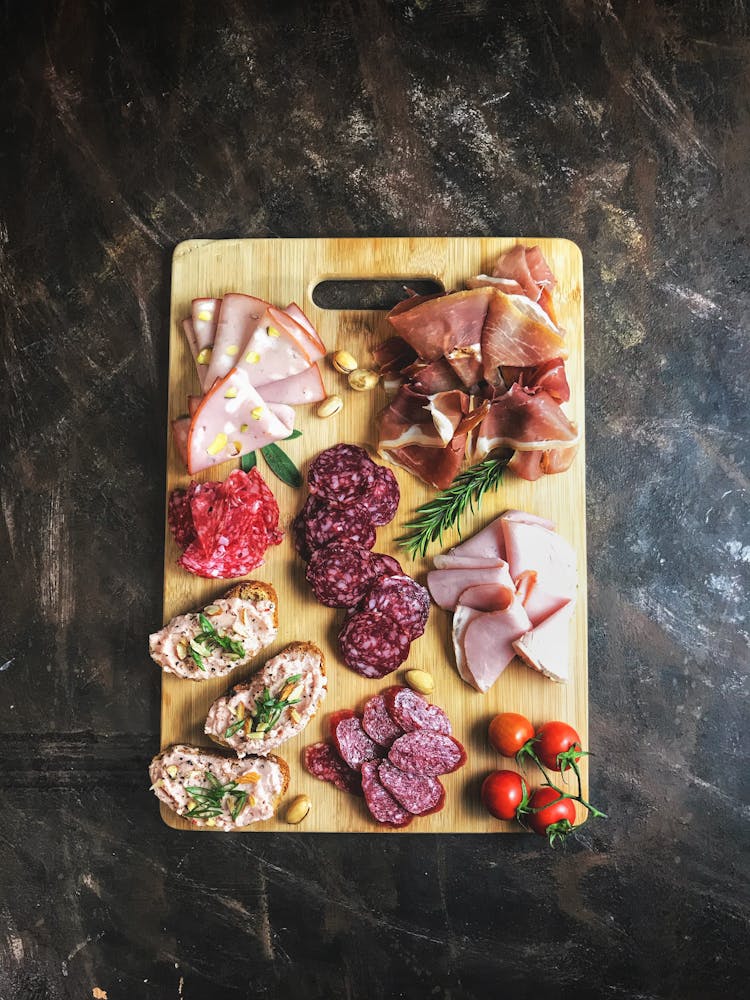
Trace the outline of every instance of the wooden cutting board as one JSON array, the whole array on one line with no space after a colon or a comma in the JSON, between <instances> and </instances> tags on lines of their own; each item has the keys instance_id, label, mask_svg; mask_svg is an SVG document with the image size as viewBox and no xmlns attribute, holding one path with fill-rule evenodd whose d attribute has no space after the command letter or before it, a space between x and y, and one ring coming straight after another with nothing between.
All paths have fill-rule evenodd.
<instances>
[{"instance_id":1,"label":"wooden cutting board","mask_svg":"<svg viewBox=\"0 0 750 1000\"><path fill-rule=\"evenodd\" d=\"M198 392L198 382L181 326L193 298L241 290L283 306L295 300L313 321L330 352L345 347L365 368L371 362L371 350L389 335L383 312L321 310L310 297L317 283L324 278L432 278L448 289L461 288L467 277L489 270L496 255L515 244L540 245L558 280L553 300L571 350L567 368L572 398L565 409L584 431L584 358L582 260L578 246L565 239L489 238L378 238L374 239L279 239L193 240L179 244L173 255L170 333L169 420L186 413L186 394ZM483 778L491 769L515 766L497 756L487 742L487 726L495 712L520 711L537 724L557 718L574 725L588 748L586 541L585 518L585 449L583 443L570 471L529 483L508 474L498 493L486 496L477 514L464 519L464 538L509 507L523 509L552 519L578 552L579 594L571 631L572 677L566 686L552 682L515 660L489 692L480 695L461 680L454 667L450 640L450 614L433 607L425 635L414 643L406 666L427 669L436 679L433 700L448 712L456 735L468 749L467 766L445 778L446 804L443 812L415 820L403 833L517 831L519 827L492 819L482 808L478 794ZM363 802L309 776L302 766L302 747L327 737L326 718L333 709L360 707L368 697L400 679L404 670L378 682L362 678L343 665L334 640L343 613L318 606L305 584L304 567L288 538L268 551L266 564L252 576L273 583L280 600L280 626L277 639L250 668L238 669L232 676L198 683L163 675L161 746L182 742L210 745L201 729L211 701L293 640L312 640L325 651L330 691L322 709L304 732L277 751L290 764L291 778L287 801L300 792L310 796L313 810L298 828L278 819L249 827L249 831L384 832L369 816ZM317 452L339 442L375 444L375 414L387 402L383 389L357 394L325 359L320 365L328 392L343 395L345 408L331 420L318 418L314 406L299 407L297 424L303 436L283 446L304 473ZM209 603L230 586L227 582L203 580L175 565L180 553L166 527L163 621ZM423 583L432 559L411 561L393 541L415 509L435 492L404 471L394 467L401 489L401 504L395 521L378 531L376 549L396 556L409 574ZM280 483L260 459L259 469L277 497L285 530L306 498L306 489L295 490ZM166 491L188 486L189 480L169 434ZM163 819L175 829L195 829L162 805ZM237 462L200 474L200 479L224 479ZM445 549L459 540L454 532L444 540ZM586 786L589 778L584 757L583 774Z\"/></svg>"}]
</instances>

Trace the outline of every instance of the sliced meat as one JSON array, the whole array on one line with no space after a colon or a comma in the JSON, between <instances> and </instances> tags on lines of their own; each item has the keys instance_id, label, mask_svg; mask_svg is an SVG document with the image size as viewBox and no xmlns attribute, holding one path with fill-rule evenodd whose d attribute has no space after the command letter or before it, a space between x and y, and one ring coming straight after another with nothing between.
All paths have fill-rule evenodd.
<instances>
[{"instance_id":1,"label":"sliced meat","mask_svg":"<svg viewBox=\"0 0 750 1000\"><path fill-rule=\"evenodd\" d=\"M395 723L388 711L383 694L378 694L369 699L365 704L363 712L362 723L365 732L379 745L387 748L391 746L394 740L404 733L401 727Z\"/></svg>"},{"instance_id":2,"label":"sliced meat","mask_svg":"<svg viewBox=\"0 0 750 1000\"><path fill-rule=\"evenodd\" d=\"M529 594L525 607L532 624L536 626L567 603L575 599L577 587L577 572L576 555L571 545L557 533L540 523L529 523L511 518L502 518L502 524L511 574L515 580L528 570L536 573L536 582Z\"/></svg>"},{"instance_id":3,"label":"sliced meat","mask_svg":"<svg viewBox=\"0 0 750 1000\"><path fill-rule=\"evenodd\" d=\"M300 372L287 378L265 384L259 387L259 394L268 403L283 403L289 405L297 405L322 401L327 395L321 376L318 364L313 364Z\"/></svg>"},{"instance_id":4,"label":"sliced meat","mask_svg":"<svg viewBox=\"0 0 750 1000\"><path fill-rule=\"evenodd\" d=\"M460 742L451 736L427 730L416 730L398 738L392 745L388 754L388 760L407 774L432 777L453 772L462 766L466 760L466 753Z\"/></svg>"},{"instance_id":5,"label":"sliced meat","mask_svg":"<svg viewBox=\"0 0 750 1000\"><path fill-rule=\"evenodd\" d=\"M528 248L519 244L499 256L493 267L493 277L513 281L520 285L524 294L534 301L538 301L543 289L551 290L556 285L556 280L543 255L539 246Z\"/></svg>"},{"instance_id":6,"label":"sliced meat","mask_svg":"<svg viewBox=\"0 0 750 1000\"><path fill-rule=\"evenodd\" d=\"M379 453L391 463L407 470L429 485L439 489L445 489L452 483L459 471L465 457L467 434L459 434L444 448L425 447L417 445L411 445L390 449L384 449Z\"/></svg>"},{"instance_id":7,"label":"sliced meat","mask_svg":"<svg viewBox=\"0 0 750 1000\"><path fill-rule=\"evenodd\" d=\"M495 398L490 407L489 412L480 425L474 443L474 461L480 461L498 448L510 448L522 451L543 451L560 448L569 448L578 443L580 433L575 425L571 423L558 403L544 390L530 391L515 382L507 392Z\"/></svg>"},{"instance_id":8,"label":"sliced meat","mask_svg":"<svg viewBox=\"0 0 750 1000\"><path fill-rule=\"evenodd\" d=\"M482 333L481 347L484 377L493 385L497 380L499 366L515 366L524 367L535 366L552 359L567 357L568 351L563 336L544 311L534 302L524 296L507 295L498 289L478 289L474 294L489 292L491 296L486 321Z\"/></svg>"},{"instance_id":9,"label":"sliced meat","mask_svg":"<svg viewBox=\"0 0 750 1000\"><path fill-rule=\"evenodd\" d=\"M360 773L352 769L344 763L335 748L329 743L320 742L309 746L305 748L303 758L305 767L309 773L320 780L331 783L340 790L357 795L362 794Z\"/></svg>"},{"instance_id":10,"label":"sliced meat","mask_svg":"<svg viewBox=\"0 0 750 1000\"><path fill-rule=\"evenodd\" d=\"M379 611L393 619L407 635L411 642L424 633L430 609L430 598L427 590L407 575L401 574L379 578L372 584L364 597L360 606L362 611Z\"/></svg>"},{"instance_id":11,"label":"sliced meat","mask_svg":"<svg viewBox=\"0 0 750 1000\"><path fill-rule=\"evenodd\" d=\"M374 570L368 549L356 543L332 542L313 552L307 567L306 578L318 601L328 607L351 608L359 604L374 578Z\"/></svg>"},{"instance_id":12,"label":"sliced meat","mask_svg":"<svg viewBox=\"0 0 750 1000\"><path fill-rule=\"evenodd\" d=\"M427 361L435 361L458 348L479 347L492 289L481 288L474 290L452 293L423 300L406 308L398 306L388 314L388 320L398 335L411 345L420 357Z\"/></svg>"},{"instance_id":13,"label":"sliced meat","mask_svg":"<svg viewBox=\"0 0 750 1000\"><path fill-rule=\"evenodd\" d=\"M244 372L253 385L260 387L298 375L313 365L312 353L318 356L305 331L285 313L270 305L254 326L235 363Z\"/></svg>"},{"instance_id":14,"label":"sliced meat","mask_svg":"<svg viewBox=\"0 0 750 1000\"><path fill-rule=\"evenodd\" d=\"M216 321L214 339L204 382L205 387L211 387L216 380L223 378L237 365L242 351L258 321L268 307L267 303L253 296L239 293L228 293L222 298Z\"/></svg>"},{"instance_id":15,"label":"sliced meat","mask_svg":"<svg viewBox=\"0 0 750 1000\"><path fill-rule=\"evenodd\" d=\"M343 658L347 666L364 676L372 678L380 678L397 669L406 659L409 653L410 643L408 636L394 620L378 611L365 611L355 613L344 624L339 634L339 642Z\"/></svg>"},{"instance_id":16,"label":"sliced meat","mask_svg":"<svg viewBox=\"0 0 750 1000\"><path fill-rule=\"evenodd\" d=\"M378 767L378 776L382 785L404 809L415 815L425 815L441 811L445 801L445 790L439 780L434 777L407 774L396 767L388 760L383 760Z\"/></svg>"},{"instance_id":17,"label":"sliced meat","mask_svg":"<svg viewBox=\"0 0 750 1000\"><path fill-rule=\"evenodd\" d=\"M381 553L372 553L371 563L375 577L401 574L403 571L401 566L396 559L389 555Z\"/></svg>"},{"instance_id":18,"label":"sliced meat","mask_svg":"<svg viewBox=\"0 0 750 1000\"><path fill-rule=\"evenodd\" d=\"M348 444L339 444L320 453L311 464L308 473L308 484L311 493L333 504L344 505L361 499L373 488L378 476L378 467L363 448Z\"/></svg>"},{"instance_id":19,"label":"sliced meat","mask_svg":"<svg viewBox=\"0 0 750 1000\"><path fill-rule=\"evenodd\" d=\"M222 300L215 298L197 298L192 300L191 309L191 319L198 352L209 349L209 353L215 342L218 317ZM206 360L206 369L209 364Z\"/></svg>"},{"instance_id":20,"label":"sliced meat","mask_svg":"<svg viewBox=\"0 0 750 1000\"><path fill-rule=\"evenodd\" d=\"M487 691L510 664L515 656L513 642L530 630L531 622L520 600L514 595L512 602L502 610L479 613L468 622L462 637L462 649L466 672L472 685L481 692Z\"/></svg>"},{"instance_id":21,"label":"sliced meat","mask_svg":"<svg viewBox=\"0 0 750 1000\"><path fill-rule=\"evenodd\" d=\"M464 556L453 550L451 552L443 554L437 554L434 558L433 562L436 569L485 569L500 568L506 564L504 559L497 557Z\"/></svg>"},{"instance_id":22,"label":"sliced meat","mask_svg":"<svg viewBox=\"0 0 750 1000\"><path fill-rule=\"evenodd\" d=\"M517 655L529 666L557 682L567 682L570 674L570 624L575 604L571 601L512 643Z\"/></svg>"},{"instance_id":23,"label":"sliced meat","mask_svg":"<svg viewBox=\"0 0 750 1000\"><path fill-rule=\"evenodd\" d=\"M360 770L365 762L378 759L382 756L382 749L367 735L358 716L354 716L339 720L332 734L335 745L343 761L354 770Z\"/></svg>"},{"instance_id":24,"label":"sliced meat","mask_svg":"<svg viewBox=\"0 0 750 1000\"><path fill-rule=\"evenodd\" d=\"M365 763L362 767L362 788L367 806L372 816L378 823L392 827L404 827L411 822L413 815L402 807L385 788L381 782L379 776L378 763Z\"/></svg>"},{"instance_id":25,"label":"sliced meat","mask_svg":"<svg viewBox=\"0 0 750 1000\"><path fill-rule=\"evenodd\" d=\"M422 696L408 687L394 686L387 689L383 694L387 710L394 722L398 726L405 732L409 732L419 729L424 729L448 735L452 732L450 720L444 710L438 706L430 703Z\"/></svg>"},{"instance_id":26,"label":"sliced meat","mask_svg":"<svg viewBox=\"0 0 750 1000\"><path fill-rule=\"evenodd\" d=\"M367 510L373 525L382 526L391 522L395 516L400 500L400 491L398 483L392 471L382 466L377 466L375 481L371 489L361 498L361 502Z\"/></svg>"},{"instance_id":27,"label":"sliced meat","mask_svg":"<svg viewBox=\"0 0 750 1000\"><path fill-rule=\"evenodd\" d=\"M305 550L310 553L334 541L341 540L356 543L368 549L372 548L376 539L376 531L367 508L363 503L352 503L345 507L334 507L314 496L310 496L302 509L300 516L303 523Z\"/></svg>"},{"instance_id":28,"label":"sliced meat","mask_svg":"<svg viewBox=\"0 0 750 1000\"><path fill-rule=\"evenodd\" d=\"M326 348L317 331L309 319L299 306L293 302L288 305L284 310L287 315L306 331L311 341L317 345L318 354L318 358L323 358L326 354Z\"/></svg>"},{"instance_id":29,"label":"sliced meat","mask_svg":"<svg viewBox=\"0 0 750 1000\"><path fill-rule=\"evenodd\" d=\"M507 565L504 563L499 566L487 568L443 569L430 571L427 575L427 584L433 599L438 606L447 610L454 610L462 593L469 587L485 584L495 586L500 592L512 596L516 590Z\"/></svg>"},{"instance_id":30,"label":"sliced meat","mask_svg":"<svg viewBox=\"0 0 750 1000\"><path fill-rule=\"evenodd\" d=\"M536 481L544 475L557 474L567 471L572 464L578 451L579 444L577 443L567 448L557 448L546 451L516 451L508 462L507 468L520 478L530 481Z\"/></svg>"}]
</instances>

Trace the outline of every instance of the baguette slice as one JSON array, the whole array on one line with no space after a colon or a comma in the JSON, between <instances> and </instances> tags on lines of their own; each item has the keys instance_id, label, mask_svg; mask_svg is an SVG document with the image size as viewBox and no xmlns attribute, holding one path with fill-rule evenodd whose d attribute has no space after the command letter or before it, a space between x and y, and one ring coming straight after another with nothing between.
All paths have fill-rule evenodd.
<instances>
[{"instance_id":1,"label":"baguette slice","mask_svg":"<svg viewBox=\"0 0 750 1000\"><path fill-rule=\"evenodd\" d=\"M160 630L149 637L149 651L152 658L166 673L198 681L228 674L238 666L244 666L275 639L278 629L278 599L275 589L268 583L250 580L238 584L203 609L203 613L221 637L229 638L241 644L244 654L240 656L219 646L210 647L205 642L201 644L206 654L198 652L203 668L191 654L190 641L203 631L197 612L175 617Z\"/></svg>"},{"instance_id":2,"label":"baguette slice","mask_svg":"<svg viewBox=\"0 0 750 1000\"><path fill-rule=\"evenodd\" d=\"M235 686L228 694L217 699L209 710L204 731L216 743L234 750L241 759L249 754L265 755L303 730L317 711L327 692L327 680L323 652L312 642L293 642L272 658L246 683ZM266 691L272 699L298 700L297 704L282 708L278 721L259 733L255 728L261 720L261 707ZM299 676L299 680L290 682L289 678Z\"/></svg>"},{"instance_id":3,"label":"baguette slice","mask_svg":"<svg viewBox=\"0 0 750 1000\"><path fill-rule=\"evenodd\" d=\"M288 764L282 759L274 755L248 758L244 761L204 748L178 744L166 748L152 760L149 770L151 786L157 797L179 815L187 818L196 826L226 831L241 829L251 824L272 818L289 785L290 774ZM218 802L219 814L191 816L190 811L206 801L196 790L203 789L213 797L208 801ZM221 795L218 785L227 786L226 794ZM246 792L244 803L234 796Z\"/></svg>"}]
</instances>

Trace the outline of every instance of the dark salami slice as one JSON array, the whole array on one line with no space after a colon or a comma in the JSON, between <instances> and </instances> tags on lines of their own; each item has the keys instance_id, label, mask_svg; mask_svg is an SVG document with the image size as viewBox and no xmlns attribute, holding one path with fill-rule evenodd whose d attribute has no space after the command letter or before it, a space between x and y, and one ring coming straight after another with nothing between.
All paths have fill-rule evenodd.
<instances>
[{"instance_id":1,"label":"dark salami slice","mask_svg":"<svg viewBox=\"0 0 750 1000\"><path fill-rule=\"evenodd\" d=\"M392 471L382 466L376 466L376 476L374 484L363 497L361 501L369 513L372 523L377 526L385 525L391 522L395 516L400 500L400 491L398 483Z\"/></svg>"},{"instance_id":2,"label":"dark salami slice","mask_svg":"<svg viewBox=\"0 0 750 1000\"><path fill-rule=\"evenodd\" d=\"M312 553L306 572L306 578L319 602L329 607L351 608L358 605L373 579L373 573L369 550L355 543L333 542Z\"/></svg>"},{"instance_id":3,"label":"dark salami slice","mask_svg":"<svg viewBox=\"0 0 750 1000\"><path fill-rule=\"evenodd\" d=\"M339 634L339 641L344 661L352 669L364 676L372 678L380 678L395 670L408 656L410 644L408 636L394 620L378 611L355 612L344 624Z\"/></svg>"},{"instance_id":4,"label":"dark salami slice","mask_svg":"<svg viewBox=\"0 0 750 1000\"><path fill-rule=\"evenodd\" d=\"M312 463L308 472L308 484L311 493L334 504L345 505L361 498L372 489L376 480L378 468L362 447L346 444L339 444L320 453Z\"/></svg>"},{"instance_id":5,"label":"dark salami slice","mask_svg":"<svg viewBox=\"0 0 750 1000\"><path fill-rule=\"evenodd\" d=\"M448 735L452 732L450 720L444 710L438 706L430 703L418 693L407 687L394 686L384 691L384 699L387 710L396 725L406 732L418 730L428 730Z\"/></svg>"},{"instance_id":6,"label":"dark salami slice","mask_svg":"<svg viewBox=\"0 0 750 1000\"><path fill-rule=\"evenodd\" d=\"M169 496L167 517L169 526L175 541L179 548L184 550L196 539L196 533L187 493L185 490L173 490Z\"/></svg>"},{"instance_id":7,"label":"dark salami slice","mask_svg":"<svg viewBox=\"0 0 750 1000\"><path fill-rule=\"evenodd\" d=\"M445 800L445 790L437 777L409 775L393 765L388 759L379 764L379 778L384 787L406 810L415 815L426 815L442 810Z\"/></svg>"},{"instance_id":8,"label":"dark salami slice","mask_svg":"<svg viewBox=\"0 0 750 1000\"><path fill-rule=\"evenodd\" d=\"M335 748L330 743L317 743L304 748L304 764L309 773L320 780L331 783L340 790L357 795L362 795L361 778L359 772L353 770L341 760Z\"/></svg>"},{"instance_id":9,"label":"dark salami slice","mask_svg":"<svg viewBox=\"0 0 750 1000\"><path fill-rule=\"evenodd\" d=\"M387 709L385 699L381 693L369 699L365 704L363 712L362 723L365 732L377 743L382 747L389 748L395 739L402 735L403 731L392 719Z\"/></svg>"},{"instance_id":10,"label":"dark salami slice","mask_svg":"<svg viewBox=\"0 0 750 1000\"><path fill-rule=\"evenodd\" d=\"M305 528L305 524L301 510L292 521L292 538L295 549L298 554L303 560L308 561L311 554L307 544Z\"/></svg>"},{"instance_id":11,"label":"dark salami slice","mask_svg":"<svg viewBox=\"0 0 750 1000\"><path fill-rule=\"evenodd\" d=\"M393 827L402 827L408 825L412 819L412 814L403 808L384 787L379 778L379 769L377 763L365 763L362 767L362 788L367 806L374 819L379 823Z\"/></svg>"},{"instance_id":12,"label":"dark salami slice","mask_svg":"<svg viewBox=\"0 0 750 1000\"><path fill-rule=\"evenodd\" d=\"M396 740L390 749L388 759L397 767L408 774L435 777L455 771L466 762L466 754L462 745L451 736L422 729L407 733Z\"/></svg>"},{"instance_id":13,"label":"dark salami slice","mask_svg":"<svg viewBox=\"0 0 750 1000\"><path fill-rule=\"evenodd\" d=\"M376 531L367 509L360 502L355 502L345 507L335 507L311 495L303 508L301 516L304 526L306 550L310 553L334 541L341 540L357 543L368 549L375 545Z\"/></svg>"},{"instance_id":14,"label":"dark salami slice","mask_svg":"<svg viewBox=\"0 0 750 1000\"><path fill-rule=\"evenodd\" d=\"M430 609L430 597L427 590L407 575L401 574L380 578L373 583L364 598L361 606L362 610L379 611L394 619L407 634L411 642L423 634Z\"/></svg>"},{"instance_id":15,"label":"dark salami slice","mask_svg":"<svg viewBox=\"0 0 750 1000\"><path fill-rule=\"evenodd\" d=\"M343 709L331 713L328 718L328 725L331 736L334 737L335 731L339 723L343 720L357 717L357 713L349 709Z\"/></svg>"},{"instance_id":16,"label":"dark salami slice","mask_svg":"<svg viewBox=\"0 0 750 1000\"><path fill-rule=\"evenodd\" d=\"M351 768L355 770L360 770L364 762L379 759L383 754L382 750L367 734L362 727L361 720L356 716L342 718L337 724L332 734L334 742L343 761Z\"/></svg>"},{"instance_id":17,"label":"dark salami slice","mask_svg":"<svg viewBox=\"0 0 750 1000\"><path fill-rule=\"evenodd\" d=\"M371 560L375 576L388 576L403 573L402 567L395 558L383 553L372 553Z\"/></svg>"}]
</instances>

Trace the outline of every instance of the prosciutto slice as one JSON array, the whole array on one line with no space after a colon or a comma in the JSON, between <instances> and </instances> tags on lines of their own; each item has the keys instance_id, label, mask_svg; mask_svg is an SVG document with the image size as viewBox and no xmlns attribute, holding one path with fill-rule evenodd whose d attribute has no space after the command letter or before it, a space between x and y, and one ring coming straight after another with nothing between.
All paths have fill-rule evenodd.
<instances>
[{"instance_id":1,"label":"prosciutto slice","mask_svg":"<svg viewBox=\"0 0 750 1000\"><path fill-rule=\"evenodd\" d=\"M497 258L493 270L493 277L514 281L521 286L525 295L535 302L539 300L543 289L552 289L556 283L554 276L538 246L528 248L521 245L517 245Z\"/></svg>"},{"instance_id":2,"label":"prosciutto slice","mask_svg":"<svg viewBox=\"0 0 750 1000\"><path fill-rule=\"evenodd\" d=\"M564 473L571 465L578 450L578 445L576 444L568 448L558 448L547 451L515 451L508 463L507 468L520 478L530 481L536 481L544 475Z\"/></svg>"},{"instance_id":3,"label":"prosciutto slice","mask_svg":"<svg viewBox=\"0 0 750 1000\"><path fill-rule=\"evenodd\" d=\"M186 451L188 471L191 475L227 460L251 452L271 442L287 438L294 424L294 412L290 406L280 411L282 418L266 404L248 378L246 372L234 367L223 379L217 381L203 399L190 422Z\"/></svg>"},{"instance_id":4,"label":"prosciutto slice","mask_svg":"<svg viewBox=\"0 0 750 1000\"><path fill-rule=\"evenodd\" d=\"M217 378L222 378L237 364L238 358L254 327L269 305L256 297L239 293L228 293L223 298L219 309L215 335L206 377L203 383L204 387L211 387Z\"/></svg>"},{"instance_id":5,"label":"prosciutto slice","mask_svg":"<svg viewBox=\"0 0 750 1000\"><path fill-rule=\"evenodd\" d=\"M489 407L489 413L480 425L474 441L474 461L480 461L497 448L510 448L521 451L544 451L556 448L569 448L579 441L579 432L567 417L557 402L544 390L529 391L515 382L506 393L496 397Z\"/></svg>"},{"instance_id":6,"label":"prosciutto slice","mask_svg":"<svg viewBox=\"0 0 750 1000\"><path fill-rule=\"evenodd\" d=\"M486 320L482 332L481 347L484 377L493 384L497 381L497 370L499 366L516 366L523 367L536 366L551 359L567 357L568 351L562 334L549 317L536 303L524 296L506 294L496 289L479 289L475 294L485 291L490 295Z\"/></svg>"},{"instance_id":7,"label":"prosciutto slice","mask_svg":"<svg viewBox=\"0 0 750 1000\"><path fill-rule=\"evenodd\" d=\"M464 459L467 440L467 434L455 436L449 444L443 448L416 446L404 446L380 452L386 460L409 471L426 483L438 489L446 489L454 480Z\"/></svg>"},{"instance_id":8,"label":"prosciutto slice","mask_svg":"<svg viewBox=\"0 0 750 1000\"><path fill-rule=\"evenodd\" d=\"M479 348L493 290L486 287L423 299L415 305L407 299L388 314L389 322L396 332L426 361L435 361L459 348Z\"/></svg>"},{"instance_id":9,"label":"prosciutto slice","mask_svg":"<svg viewBox=\"0 0 750 1000\"><path fill-rule=\"evenodd\" d=\"M483 405L475 411L470 411L470 397L461 390L451 390L430 395L417 392L409 386L402 386L393 400L381 413L378 418L379 432L378 450L384 454L401 447L415 445L430 448L445 448L457 436L464 436L481 422L489 409L489 404Z\"/></svg>"},{"instance_id":10,"label":"prosciutto slice","mask_svg":"<svg viewBox=\"0 0 750 1000\"><path fill-rule=\"evenodd\" d=\"M463 383L447 360L442 358L437 361L429 363L414 363L403 369L402 374L410 380L410 385L415 391L428 395L460 389Z\"/></svg>"}]
</instances>

